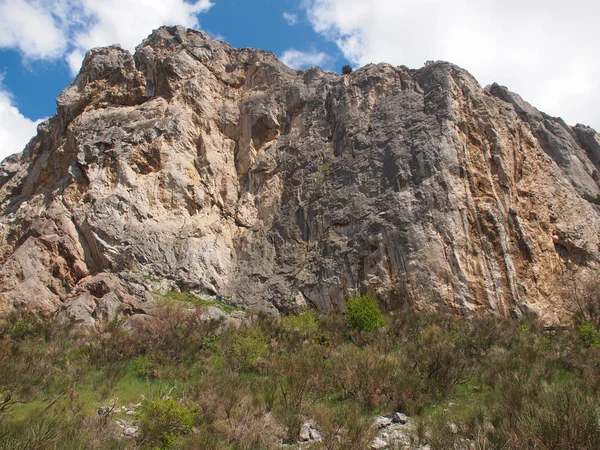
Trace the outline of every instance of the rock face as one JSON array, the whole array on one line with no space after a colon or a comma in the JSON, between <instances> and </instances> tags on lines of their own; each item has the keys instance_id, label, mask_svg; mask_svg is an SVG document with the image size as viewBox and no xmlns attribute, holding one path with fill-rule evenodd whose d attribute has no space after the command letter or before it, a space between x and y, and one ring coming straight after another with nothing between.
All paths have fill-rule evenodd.
<instances>
[{"instance_id":1,"label":"rock face","mask_svg":"<svg viewBox=\"0 0 600 450\"><path fill-rule=\"evenodd\" d=\"M568 127L561 119L550 118L498 84L484 89L465 71L449 63L432 63L417 71L385 64L367 66L345 76L314 69L299 71L290 70L268 52L233 48L198 31L163 26L146 39L133 55L117 46L89 50L77 79L57 98L58 114L39 126L37 135L21 154L7 158L0 168L0 314L15 308L48 311L73 308L94 320L121 312L134 314L151 302L152 280L244 307L286 310L311 305L325 311L344 309L344 298L358 291L378 297L382 307L446 311L467 315L490 310L503 315L518 315L531 308L553 321L563 311L556 295L556 281L573 272L596 271L600 260L600 208L590 201L600 193L600 136L585 126Z\"/></svg>"}]
</instances>

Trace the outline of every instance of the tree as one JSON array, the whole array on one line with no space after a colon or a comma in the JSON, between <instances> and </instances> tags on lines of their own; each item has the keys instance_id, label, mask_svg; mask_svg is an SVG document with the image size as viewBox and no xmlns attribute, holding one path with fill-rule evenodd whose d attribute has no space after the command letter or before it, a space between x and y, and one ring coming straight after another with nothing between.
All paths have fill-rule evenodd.
<instances>
[{"instance_id":1,"label":"tree","mask_svg":"<svg viewBox=\"0 0 600 450\"><path fill-rule=\"evenodd\" d=\"M353 70L351 66L349 65L344 65L342 68L342 74L346 75L352 73Z\"/></svg>"}]
</instances>

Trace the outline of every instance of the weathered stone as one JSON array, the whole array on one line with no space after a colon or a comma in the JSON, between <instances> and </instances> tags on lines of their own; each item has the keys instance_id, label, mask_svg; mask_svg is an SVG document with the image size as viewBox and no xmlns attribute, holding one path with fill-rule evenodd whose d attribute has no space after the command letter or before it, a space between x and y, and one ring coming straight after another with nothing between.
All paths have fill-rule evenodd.
<instances>
[{"instance_id":1,"label":"weathered stone","mask_svg":"<svg viewBox=\"0 0 600 450\"><path fill-rule=\"evenodd\" d=\"M123 434L125 436L133 437L137 435L139 428L136 426L129 426L125 428L124 427Z\"/></svg>"},{"instance_id":2,"label":"weathered stone","mask_svg":"<svg viewBox=\"0 0 600 450\"><path fill-rule=\"evenodd\" d=\"M371 444L371 448L377 450L378 450L390 447L389 446L388 442L379 437L376 437L372 442Z\"/></svg>"},{"instance_id":3,"label":"weathered stone","mask_svg":"<svg viewBox=\"0 0 600 450\"><path fill-rule=\"evenodd\" d=\"M304 423L301 428L299 435L300 442L301 441L306 442L310 440L311 439L310 432L311 427L309 423Z\"/></svg>"},{"instance_id":4,"label":"weathered stone","mask_svg":"<svg viewBox=\"0 0 600 450\"><path fill-rule=\"evenodd\" d=\"M249 49L235 49L198 31L163 26L141 43L134 56L117 46L90 50L74 83L58 97L58 114L38 126L38 134L18 157L9 157L0 164L0 315L18 307L37 312L62 309L86 327L120 313L129 316L152 314L152 291L185 290L247 308L273 311L302 310L307 304L325 311L345 309L344 297L363 292L380 298L382 308L453 312L467 316L487 311L516 316L533 309L547 321L557 320L564 311L557 288L559 274L596 273L600 257L600 209L589 200L600 194L600 140L594 130L581 126L572 127L540 112L504 87L493 85L484 89L465 71L449 63L434 63L416 71L384 64L368 65L345 76L313 69L298 72L284 66L270 53Z\"/></svg>"},{"instance_id":5,"label":"weathered stone","mask_svg":"<svg viewBox=\"0 0 600 450\"><path fill-rule=\"evenodd\" d=\"M321 438L321 433L315 428L311 427L309 431L310 439L314 441L321 441L322 437Z\"/></svg>"},{"instance_id":6,"label":"weathered stone","mask_svg":"<svg viewBox=\"0 0 600 450\"><path fill-rule=\"evenodd\" d=\"M375 420L375 425L379 428L385 428L392 424L392 419L388 417L382 416L378 416Z\"/></svg>"},{"instance_id":7,"label":"weathered stone","mask_svg":"<svg viewBox=\"0 0 600 450\"><path fill-rule=\"evenodd\" d=\"M407 419L406 415L402 413L397 412L395 413L394 413L392 417L392 421L393 423L406 424L407 420Z\"/></svg>"}]
</instances>

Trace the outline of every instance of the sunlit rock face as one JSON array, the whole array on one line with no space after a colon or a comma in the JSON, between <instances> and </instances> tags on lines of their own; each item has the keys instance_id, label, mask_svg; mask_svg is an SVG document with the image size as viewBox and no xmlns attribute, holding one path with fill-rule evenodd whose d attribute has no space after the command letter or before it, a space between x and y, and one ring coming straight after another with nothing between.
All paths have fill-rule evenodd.
<instances>
[{"instance_id":1,"label":"sunlit rock face","mask_svg":"<svg viewBox=\"0 0 600 450\"><path fill-rule=\"evenodd\" d=\"M369 65L348 75L289 69L268 52L233 48L198 31L163 27L146 39L133 55L117 46L90 50L74 83L58 97L58 114L38 127L38 134L21 154L4 160L0 169L0 313L19 308L42 311L64 310L87 324L122 312L131 315L149 311L153 290L179 289L222 299L236 306L285 311L310 305L325 311L344 310L344 298L362 292L379 298L382 308L451 312L467 316L488 311L511 317L533 309L552 322L564 312L557 285L572 275L596 271L600 260L600 209L591 201L599 195L600 137L589 127L568 125L537 110L498 84L483 89L469 73L449 63L432 63L417 71L385 64Z\"/></svg>"}]
</instances>

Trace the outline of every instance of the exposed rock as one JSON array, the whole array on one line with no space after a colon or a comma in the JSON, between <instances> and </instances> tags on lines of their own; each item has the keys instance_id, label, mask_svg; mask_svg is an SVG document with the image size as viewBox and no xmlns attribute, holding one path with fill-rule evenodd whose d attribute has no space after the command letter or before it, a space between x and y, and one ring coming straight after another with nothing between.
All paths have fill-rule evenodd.
<instances>
[{"instance_id":1,"label":"exposed rock","mask_svg":"<svg viewBox=\"0 0 600 450\"><path fill-rule=\"evenodd\" d=\"M58 97L58 114L38 126L38 134L18 157L9 157L0 164L0 315L18 307L40 312L60 309L86 326L121 313L133 317L151 313L152 290L179 289L224 300L237 306L275 311L315 306L325 311L344 309L344 297L359 292L379 297L382 307L475 314L483 310L517 316L530 309L552 322L564 311L556 289L557 280L575 273L597 271L600 258L600 208L585 199L599 195L600 141L594 130L579 125L573 128L540 112L504 87L493 85L484 90L469 73L449 63L434 63L416 71L384 64L368 65L345 76L314 69L294 72L269 53L250 49L235 49L202 33L180 27L162 27L149 36L132 55L118 46L89 50L76 81Z\"/></svg>"},{"instance_id":2,"label":"exposed rock","mask_svg":"<svg viewBox=\"0 0 600 450\"><path fill-rule=\"evenodd\" d=\"M123 435L126 436L133 437L137 435L139 428L136 426L127 426L123 431Z\"/></svg>"},{"instance_id":3,"label":"exposed rock","mask_svg":"<svg viewBox=\"0 0 600 450\"><path fill-rule=\"evenodd\" d=\"M316 441L321 441L322 438L319 430L311 427L309 431L310 437L311 440Z\"/></svg>"},{"instance_id":4,"label":"exposed rock","mask_svg":"<svg viewBox=\"0 0 600 450\"><path fill-rule=\"evenodd\" d=\"M300 431L299 436L300 441L304 442L313 441L321 441L321 435L315 425L312 421L308 421L303 424Z\"/></svg>"},{"instance_id":5,"label":"exposed rock","mask_svg":"<svg viewBox=\"0 0 600 450\"><path fill-rule=\"evenodd\" d=\"M392 417L392 421L393 423L406 424L407 420L407 419L406 415L402 413L397 412L395 413L394 413Z\"/></svg>"},{"instance_id":6,"label":"exposed rock","mask_svg":"<svg viewBox=\"0 0 600 450\"><path fill-rule=\"evenodd\" d=\"M310 426L308 423L304 423L300 431L299 436L300 441L306 442L310 440Z\"/></svg>"},{"instance_id":7,"label":"exposed rock","mask_svg":"<svg viewBox=\"0 0 600 450\"><path fill-rule=\"evenodd\" d=\"M371 447L373 449L379 450L382 449L389 447L389 444L384 440L378 437L372 440Z\"/></svg>"},{"instance_id":8,"label":"exposed rock","mask_svg":"<svg viewBox=\"0 0 600 450\"><path fill-rule=\"evenodd\" d=\"M385 428L392 424L392 418L387 417L383 416L379 416L375 418L375 425L379 428Z\"/></svg>"}]
</instances>

